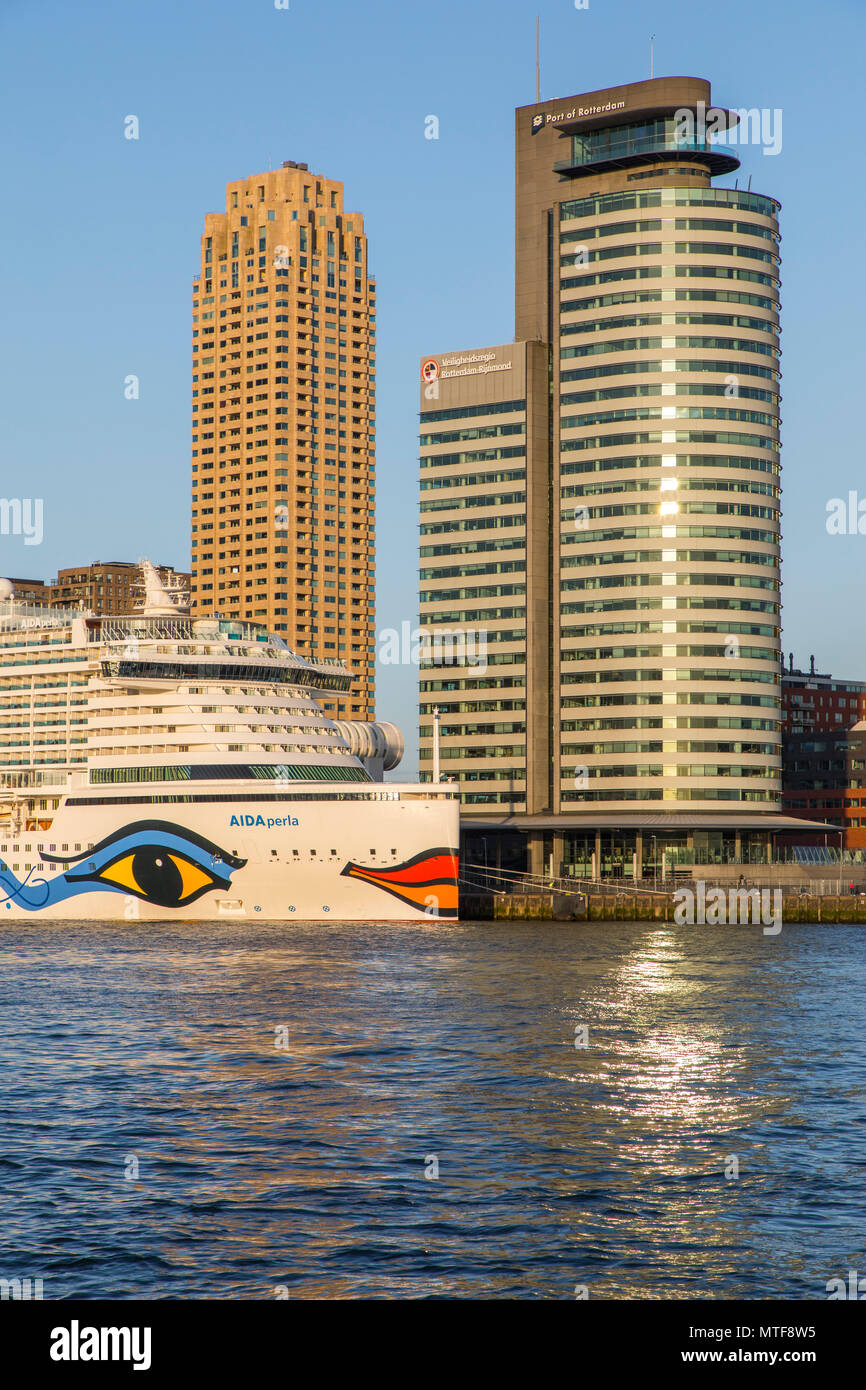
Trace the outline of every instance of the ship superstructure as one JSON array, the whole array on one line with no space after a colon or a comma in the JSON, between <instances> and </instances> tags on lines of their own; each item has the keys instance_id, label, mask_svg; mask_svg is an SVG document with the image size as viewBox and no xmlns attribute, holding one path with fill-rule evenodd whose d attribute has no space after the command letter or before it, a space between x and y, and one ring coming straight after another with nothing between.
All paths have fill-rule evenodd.
<instances>
[{"instance_id":1,"label":"ship superstructure","mask_svg":"<svg viewBox=\"0 0 866 1390\"><path fill-rule=\"evenodd\" d=\"M153 566L143 561L141 609L127 617L98 617L83 611L29 607L0 590L0 913L35 912L70 918L260 915L274 920L319 919L366 920L456 915L458 816L455 789L382 781L403 755L402 740L394 725L331 721L317 699L350 688L351 673L339 663L312 663L292 652L282 639L253 622L191 617L181 606L184 595L167 590Z\"/></svg>"}]
</instances>

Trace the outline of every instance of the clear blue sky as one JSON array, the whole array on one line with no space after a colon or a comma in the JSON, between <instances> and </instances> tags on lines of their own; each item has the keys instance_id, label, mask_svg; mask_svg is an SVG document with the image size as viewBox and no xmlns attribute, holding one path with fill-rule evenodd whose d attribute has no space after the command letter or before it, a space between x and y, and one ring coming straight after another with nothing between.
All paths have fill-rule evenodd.
<instances>
[{"instance_id":1,"label":"clear blue sky","mask_svg":"<svg viewBox=\"0 0 866 1390\"><path fill-rule=\"evenodd\" d=\"M582 11L569 0L443 0L433 5L391 0L293 0L286 12L266 0L150 0L141 4L0 0L0 46L3 161L0 496L44 497L46 534L40 548L0 535L0 573L50 578L60 565L138 556L188 566L190 288L204 212L224 207L224 183L293 158L345 183L348 208L364 212L379 289L379 628L417 620L417 361L421 352L507 341L513 334L513 107L534 101L534 16L542 20L542 98L563 96L649 76L649 34L655 30L655 73L709 77L719 104L783 109L783 149L776 158L745 147L742 175L783 202L784 643L802 661L815 651L820 669L866 678L866 613L862 581L866 536L828 536L825 503L854 489L866 499L862 433L864 205L860 131L866 20L864 0L732 0L712 8L678 0L594 0ZM415 671L384 667L379 676L379 716L402 723L411 751L415 741ZM141 377L141 398L126 402L122 382L129 372ZM141 120L140 141L123 139L123 119L133 113ZM424 117L439 117L440 140L424 139Z\"/></svg>"}]
</instances>

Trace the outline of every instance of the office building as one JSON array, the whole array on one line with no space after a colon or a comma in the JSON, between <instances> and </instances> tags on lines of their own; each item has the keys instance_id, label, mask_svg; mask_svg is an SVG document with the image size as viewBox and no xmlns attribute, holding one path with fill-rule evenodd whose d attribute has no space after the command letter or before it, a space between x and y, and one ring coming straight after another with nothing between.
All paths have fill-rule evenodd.
<instances>
[{"instance_id":1,"label":"office building","mask_svg":"<svg viewBox=\"0 0 866 1390\"><path fill-rule=\"evenodd\" d=\"M707 859L765 856L781 830L780 631L779 204L768 195L714 182L739 168L735 150L707 137L700 116L713 109L708 81L686 77L656 79L517 109L516 116L516 307L514 344L426 353L421 364L421 611L424 630L463 629L465 653L450 638L428 652L420 677L421 768L431 776L433 708L440 708L441 775L459 780L468 860L500 861L541 871L641 873L660 853ZM715 127L736 132L738 114L724 111ZM486 671L476 657L486 641Z\"/></svg>"}]
</instances>

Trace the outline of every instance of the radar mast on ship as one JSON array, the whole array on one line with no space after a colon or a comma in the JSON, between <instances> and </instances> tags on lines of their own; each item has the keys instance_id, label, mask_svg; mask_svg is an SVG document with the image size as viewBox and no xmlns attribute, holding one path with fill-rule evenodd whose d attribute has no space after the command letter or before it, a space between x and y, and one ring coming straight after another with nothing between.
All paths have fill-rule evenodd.
<instances>
[{"instance_id":1,"label":"radar mast on ship","mask_svg":"<svg viewBox=\"0 0 866 1390\"><path fill-rule=\"evenodd\" d=\"M160 617L165 616L188 616L190 607L188 590L179 576L175 574L164 580L157 569L149 559L142 558L138 561L142 576L141 582L133 585L133 589L141 591L136 601L136 612L144 616Z\"/></svg>"}]
</instances>

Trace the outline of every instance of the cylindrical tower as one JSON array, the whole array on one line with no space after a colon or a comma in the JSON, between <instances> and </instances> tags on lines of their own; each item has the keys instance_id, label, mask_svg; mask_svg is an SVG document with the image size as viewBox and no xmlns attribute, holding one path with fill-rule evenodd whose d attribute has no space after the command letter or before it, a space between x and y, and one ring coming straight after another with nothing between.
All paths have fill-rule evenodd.
<instances>
[{"instance_id":1,"label":"cylindrical tower","mask_svg":"<svg viewBox=\"0 0 866 1390\"><path fill-rule=\"evenodd\" d=\"M555 808L633 812L650 803L667 812L773 811L780 803L779 401L779 204L757 193L711 186L711 176L738 168L733 152L707 136L702 122L712 118L715 130L736 130L737 113L709 111L693 91L679 92L668 78L666 99L564 124L555 171L570 181L550 227L554 413L553 468L558 587L559 762Z\"/></svg>"}]
</instances>

